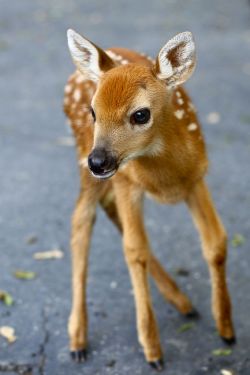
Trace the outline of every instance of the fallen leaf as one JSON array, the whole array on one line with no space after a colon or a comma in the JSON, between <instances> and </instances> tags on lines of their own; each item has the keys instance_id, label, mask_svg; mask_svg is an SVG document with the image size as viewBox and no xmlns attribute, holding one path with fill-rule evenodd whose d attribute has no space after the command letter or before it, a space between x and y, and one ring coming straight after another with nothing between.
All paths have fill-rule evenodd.
<instances>
[{"instance_id":1,"label":"fallen leaf","mask_svg":"<svg viewBox=\"0 0 250 375\"><path fill-rule=\"evenodd\" d=\"M221 375L234 375L234 372L231 370L223 369L219 372L221 372Z\"/></svg>"},{"instance_id":2,"label":"fallen leaf","mask_svg":"<svg viewBox=\"0 0 250 375\"><path fill-rule=\"evenodd\" d=\"M1 327L0 328L0 335L7 339L9 343L14 343L16 341L17 337L15 336L15 332L14 328L13 328L9 326L3 326Z\"/></svg>"},{"instance_id":3,"label":"fallen leaf","mask_svg":"<svg viewBox=\"0 0 250 375\"><path fill-rule=\"evenodd\" d=\"M36 243L38 240L37 236L33 235L31 235L26 238L26 243L30 245Z\"/></svg>"},{"instance_id":4,"label":"fallen leaf","mask_svg":"<svg viewBox=\"0 0 250 375\"><path fill-rule=\"evenodd\" d=\"M60 145L61 146L68 146L70 147L75 145L75 142L73 137L61 137L56 140L56 144Z\"/></svg>"},{"instance_id":5,"label":"fallen leaf","mask_svg":"<svg viewBox=\"0 0 250 375\"><path fill-rule=\"evenodd\" d=\"M39 260L57 259L59 259L63 258L64 255L62 251L58 249L55 249L53 250L41 252L37 252L33 255L34 259Z\"/></svg>"},{"instance_id":6,"label":"fallen leaf","mask_svg":"<svg viewBox=\"0 0 250 375\"><path fill-rule=\"evenodd\" d=\"M212 351L212 354L215 356L228 356L232 354L232 350L231 349L227 349L221 348L222 349L217 349Z\"/></svg>"},{"instance_id":7,"label":"fallen leaf","mask_svg":"<svg viewBox=\"0 0 250 375\"><path fill-rule=\"evenodd\" d=\"M36 273L31 271L28 271L18 270L14 272L14 276L19 279L28 280L34 279L36 277Z\"/></svg>"},{"instance_id":8,"label":"fallen leaf","mask_svg":"<svg viewBox=\"0 0 250 375\"><path fill-rule=\"evenodd\" d=\"M236 233L233 238L231 242L233 247L238 247L244 244L245 242L245 237L242 235L238 233Z\"/></svg>"},{"instance_id":9,"label":"fallen leaf","mask_svg":"<svg viewBox=\"0 0 250 375\"><path fill-rule=\"evenodd\" d=\"M207 115L206 119L207 123L212 124L216 124L220 122L220 114L217 112L211 112Z\"/></svg>"},{"instance_id":10,"label":"fallen leaf","mask_svg":"<svg viewBox=\"0 0 250 375\"><path fill-rule=\"evenodd\" d=\"M110 284L110 288L112 289L116 289L117 287L117 282L116 281L112 281Z\"/></svg>"},{"instance_id":11,"label":"fallen leaf","mask_svg":"<svg viewBox=\"0 0 250 375\"><path fill-rule=\"evenodd\" d=\"M0 300L2 300L6 306L10 306L13 305L14 301L12 296L8 293L4 291L0 290Z\"/></svg>"},{"instance_id":12,"label":"fallen leaf","mask_svg":"<svg viewBox=\"0 0 250 375\"><path fill-rule=\"evenodd\" d=\"M195 325L194 323L186 323L182 325L178 328L177 332L179 333L182 333L187 331L193 328Z\"/></svg>"}]
</instances>

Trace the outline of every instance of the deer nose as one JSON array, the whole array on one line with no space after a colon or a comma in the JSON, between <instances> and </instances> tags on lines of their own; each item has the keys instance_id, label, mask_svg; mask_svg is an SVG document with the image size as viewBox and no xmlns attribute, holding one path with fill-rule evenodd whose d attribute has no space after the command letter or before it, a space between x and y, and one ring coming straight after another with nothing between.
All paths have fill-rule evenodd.
<instances>
[{"instance_id":1,"label":"deer nose","mask_svg":"<svg viewBox=\"0 0 250 375\"><path fill-rule=\"evenodd\" d=\"M101 175L115 168L116 166L116 160L112 155L112 154L103 148L97 148L92 151L88 158L88 164L90 169L94 174Z\"/></svg>"}]
</instances>

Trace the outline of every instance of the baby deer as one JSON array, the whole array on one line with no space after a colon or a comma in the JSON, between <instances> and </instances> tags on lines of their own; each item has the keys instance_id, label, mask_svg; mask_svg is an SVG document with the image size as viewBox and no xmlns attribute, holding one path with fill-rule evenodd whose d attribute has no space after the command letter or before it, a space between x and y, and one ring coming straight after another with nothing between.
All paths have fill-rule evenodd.
<instances>
[{"instance_id":1,"label":"baby deer","mask_svg":"<svg viewBox=\"0 0 250 375\"><path fill-rule=\"evenodd\" d=\"M75 136L79 162L81 187L72 222L73 305L69 321L70 347L72 358L78 362L84 361L86 357L87 334L86 285L89 245L98 202L123 234L124 252L134 291L139 342L143 348L146 359L153 368L161 370L163 366L162 352L157 325L151 301L148 279L148 272L152 276L163 296L183 314L191 316L195 311L190 301L166 272L153 254L144 226L142 209L144 192L148 193L157 200L163 203L174 203L185 201L190 211L201 238L203 253L210 271L212 290L212 311L220 336L228 343L234 342L234 331L231 316L231 303L226 281L226 261L227 245L226 232L213 204L211 196L204 180L208 165L205 144L194 106L182 85L192 74L195 67L195 45L191 32L183 32L171 39L160 51L155 62L149 57L127 49L115 48L105 51L70 29L68 35L69 48L77 70L69 79L65 88L64 109L68 117Z\"/></svg>"}]
</instances>

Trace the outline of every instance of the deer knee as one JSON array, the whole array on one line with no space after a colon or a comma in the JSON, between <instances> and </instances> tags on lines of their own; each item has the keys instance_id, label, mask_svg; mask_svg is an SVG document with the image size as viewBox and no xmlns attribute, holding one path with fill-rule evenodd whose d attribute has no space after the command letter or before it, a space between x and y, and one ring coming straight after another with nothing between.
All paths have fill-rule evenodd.
<instances>
[{"instance_id":1,"label":"deer knee","mask_svg":"<svg viewBox=\"0 0 250 375\"><path fill-rule=\"evenodd\" d=\"M148 259L149 259L147 248L131 246L125 245L125 258L128 265L132 265L136 263L138 264L138 263L144 268L146 268L148 263Z\"/></svg>"},{"instance_id":2,"label":"deer knee","mask_svg":"<svg viewBox=\"0 0 250 375\"><path fill-rule=\"evenodd\" d=\"M227 253L227 236L225 232L223 231L214 239L213 243L208 246L205 247L205 257L209 264L216 266L220 266L225 264Z\"/></svg>"}]
</instances>

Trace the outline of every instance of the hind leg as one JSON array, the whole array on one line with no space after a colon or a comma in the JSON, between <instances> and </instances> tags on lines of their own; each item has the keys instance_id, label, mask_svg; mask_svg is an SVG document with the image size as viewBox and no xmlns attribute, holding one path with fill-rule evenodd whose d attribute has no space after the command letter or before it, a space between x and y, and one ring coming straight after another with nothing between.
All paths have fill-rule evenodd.
<instances>
[{"instance_id":1,"label":"hind leg","mask_svg":"<svg viewBox=\"0 0 250 375\"><path fill-rule=\"evenodd\" d=\"M169 302L182 314L188 317L195 317L197 313L193 307L191 302L187 296L182 292L176 283L164 269L156 257L151 253L150 257L149 266L149 271L155 282L159 290L165 299Z\"/></svg>"},{"instance_id":2,"label":"hind leg","mask_svg":"<svg viewBox=\"0 0 250 375\"><path fill-rule=\"evenodd\" d=\"M188 198L187 203L201 238L204 258L207 262L210 274L212 290L212 310L218 331L223 339L229 343L232 343L235 339L231 313L231 303L226 280L226 265L227 245L226 234L222 224L214 206L209 192L205 182L201 181L196 186Z\"/></svg>"},{"instance_id":3,"label":"hind leg","mask_svg":"<svg viewBox=\"0 0 250 375\"><path fill-rule=\"evenodd\" d=\"M171 303L181 314L185 315L190 316L194 315L194 309L190 301L186 295L181 291L176 283L164 269L156 257L151 252L149 260L149 271L155 282L159 290L165 299ZM122 233L122 227L120 219L118 215L115 196L112 184L109 184L107 188L104 193L100 199L100 204L106 213L109 218Z\"/></svg>"},{"instance_id":4,"label":"hind leg","mask_svg":"<svg viewBox=\"0 0 250 375\"><path fill-rule=\"evenodd\" d=\"M70 344L71 356L75 361L80 362L84 360L86 355L87 335L87 319L86 296L86 284L88 264L88 259L89 247L95 216L96 206L98 199L102 192L103 185L91 177L88 171L84 169L82 172L82 188L73 214L72 221L71 249L72 253L72 290L73 296L72 307L68 325L68 329L70 340Z\"/></svg>"}]
</instances>

